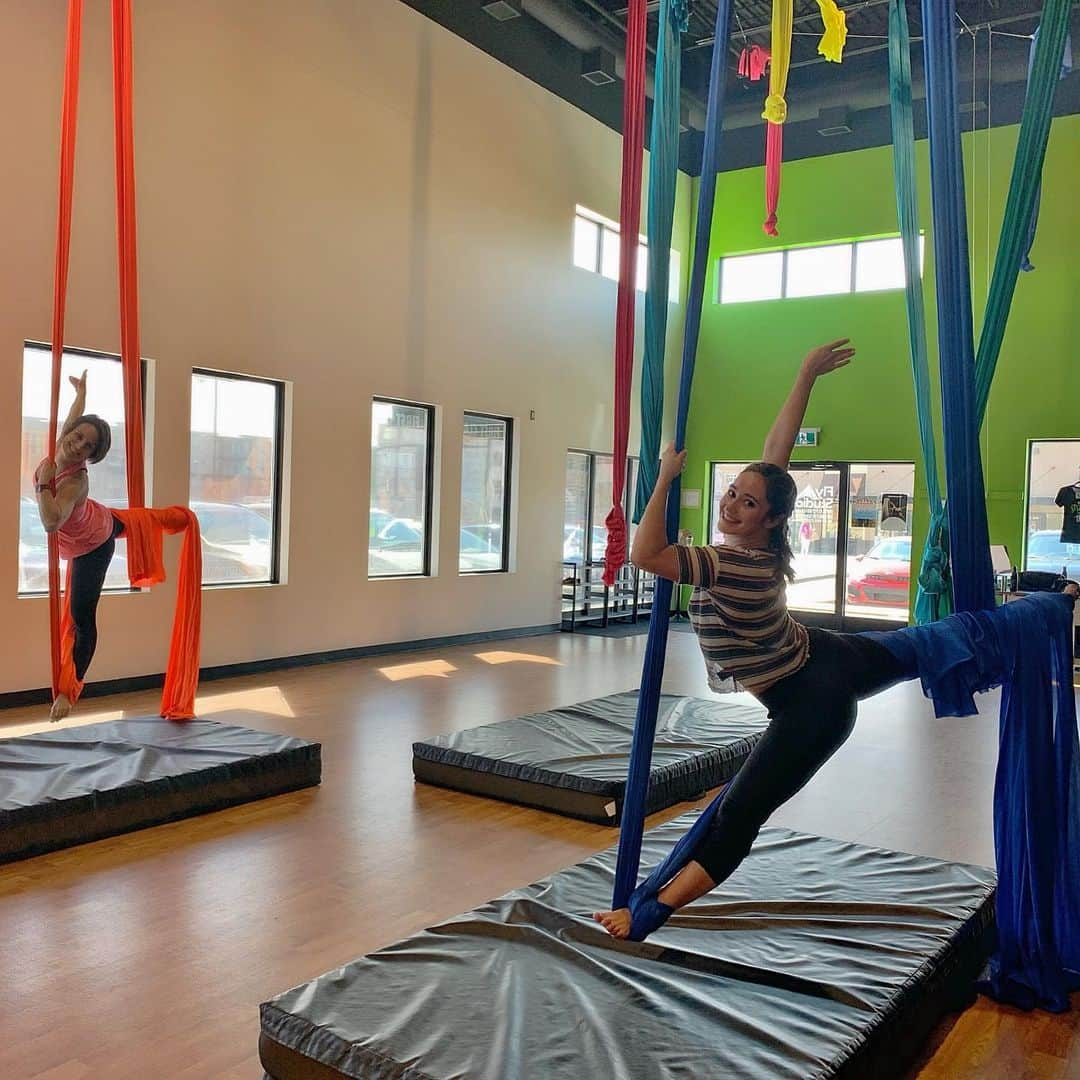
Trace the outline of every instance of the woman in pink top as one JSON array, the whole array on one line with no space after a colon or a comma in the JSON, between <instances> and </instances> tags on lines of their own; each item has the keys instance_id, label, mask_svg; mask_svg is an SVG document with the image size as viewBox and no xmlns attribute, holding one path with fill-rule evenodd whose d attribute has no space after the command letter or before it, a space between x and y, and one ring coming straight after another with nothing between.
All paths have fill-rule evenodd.
<instances>
[{"instance_id":1,"label":"woman in pink top","mask_svg":"<svg viewBox=\"0 0 1080 1080\"><path fill-rule=\"evenodd\" d=\"M107 507L89 498L87 464L97 464L105 457L111 447L111 431L108 424L97 415L84 413L86 394L86 371L79 377L70 377L77 394L56 446L55 459L45 457L35 472L35 484L40 518L47 533L57 532L60 557L71 561L70 595L72 620L75 630L73 656L77 678L82 681L97 644L96 611L107 570L115 550L115 539L122 533L122 526ZM51 718L58 721L70 712L71 704L66 694L59 694L52 705Z\"/></svg>"}]
</instances>

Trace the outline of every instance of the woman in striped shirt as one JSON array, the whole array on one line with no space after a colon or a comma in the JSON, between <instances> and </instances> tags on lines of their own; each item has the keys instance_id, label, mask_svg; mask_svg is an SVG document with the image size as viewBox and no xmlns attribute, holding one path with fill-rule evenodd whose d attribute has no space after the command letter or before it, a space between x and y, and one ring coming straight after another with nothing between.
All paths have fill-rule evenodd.
<instances>
[{"instance_id":1,"label":"woman in striped shirt","mask_svg":"<svg viewBox=\"0 0 1080 1080\"><path fill-rule=\"evenodd\" d=\"M793 387L766 439L762 461L747 467L721 497L719 523L724 543L698 547L668 544L664 513L670 484L683 469L686 455L670 447L663 453L659 480L632 543L631 561L640 568L694 588L689 610L713 690L729 689L732 680L768 707L771 723L725 793L714 823L693 860L659 892L656 917L660 921L724 881L744 859L766 818L804 786L852 732L858 701L903 678L900 665L888 648L866 637L804 627L792 618L786 607L786 584L794 578L787 526L798 492L786 468L816 379L849 364L856 351L843 339L815 349L804 359ZM625 909L595 913L595 918L617 939L631 936L631 913ZM636 938L656 928L634 928Z\"/></svg>"}]
</instances>

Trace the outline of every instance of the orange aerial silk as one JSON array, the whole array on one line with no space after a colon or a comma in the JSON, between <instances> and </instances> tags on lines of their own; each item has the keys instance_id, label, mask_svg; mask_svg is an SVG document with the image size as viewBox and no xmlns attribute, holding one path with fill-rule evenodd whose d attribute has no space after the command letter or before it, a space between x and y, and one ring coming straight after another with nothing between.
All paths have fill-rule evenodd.
<instances>
[{"instance_id":1,"label":"orange aerial silk","mask_svg":"<svg viewBox=\"0 0 1080 1080\"><path fill-rule=\"evenodd\" d=\"M201 622L201 544L198 522L192 511L182 507L144 508L144 449L138 309L133 130L132 0L113 0L112 9L121 357L124 392L128 498L132 509L112 511L124 524L130 582L139 588L164 581L163 534L183 532L176 607L160 715L176 720L192 718L198 681ZM61 137L59 199L54 296L51 393L48 447L56 445L70 239L83 0L69 0ZM50 632L53 694L65 693L74 704L84 688L75 676L73 658L74 628L70 615L70 565L62 604L60 591L56 534L49 535Z\"/></svg>"},{"instance_id":2,"label":"orange aerial silk","mask_svg":"<svg viewBox=\"0 0 1080 1080\"><path fill-rule=\"evenodd\" d=\"M169 719L178 720L194 718L194 700L198 685L201 620L201 540L196 516L189 508L174 506L162 509L149 508L115 509L111 512L123 523L130 583L137 587L147 587L164 581L163 546L164 533L183 533L176 606L160 714ZM71 566L69 562L61 625L61 661L59 677L60 690L75 704L84 685L76 677L73 657L74 627L70 612L70 586Z\"/></svg>"}]
</instances>

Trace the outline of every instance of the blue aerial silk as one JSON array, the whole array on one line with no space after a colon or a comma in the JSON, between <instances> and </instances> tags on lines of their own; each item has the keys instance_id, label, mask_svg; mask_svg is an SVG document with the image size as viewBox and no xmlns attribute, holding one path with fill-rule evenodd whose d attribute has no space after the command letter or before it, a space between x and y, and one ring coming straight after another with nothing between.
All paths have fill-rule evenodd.
<instances>
[{"instance_id":1,"label":"blue aerial silk","mask_svg":"<svg viewBox=\"0 0 1080 1080\"><path fill-rule=\"evenodd\" d=\"M974 713L973 693L1003 685L994 816L998 873L997 912L999 943L986 989L1000 999L1024 1007L1067 1008L1069 991L1080 989L1080 754L1072 680L1071 599L1048 594L995 608L978 437L1020 264L1021 248L1031 219L1049 128L1052 91L1063 53L1070 0L1049 0L1045 5L976 366L973 341L963 179L960 155L952 0L923 0L934 222L938 253L937 283L949 524L954 563L954 600L961 613L931 624L874 636L904 661L911 678L919 674L939 716ZM659 581L648 640L623 816L613 904L631 909L631 937L639 940L665 921L672 911L656 899L661 887L688 863L714 818L723 795L717 796L667 858L635 889L666 639L671 583ZM677 419L676 446L683 446L698 333L715 189L716 156L723 111L722 43L727 43L731 0L723 0L718 11L703 168ZM667 504L667 534L673 540L678 522L679 485L676 479Z\"/></svg>"},{"instance_id":2,"label":"blue aerial silk","mask_svg":"<svg viewBox=\"0 0 1080 1080\"><path fill-rule=\"evenodd\" d=\"M975 388L975 367L965 194L958 108L955 0L922 0L931 176L931 189L936 257L939 356L946 473L947 504L954 608L959 611L987 610L995 605Z\"/></svg>"},{"instance_id":3,"label":"blue aerial silk","mask_svg":"<svg viewBox=\"0 0 1080 1080\"><path fill-rule=\"evenodd\" d=\"M905 0L890 0L889 23L890 98L894 156L894 171L898 220L900 227L905 269L905 297L919 432L930 510L930 524L922 558L914 611L914 623L921 625L945 616L951 609L946 508L941 494L931 400L931 386L925 310L920 267L918 204L910 61L910 42Z\"/></svg>"},{"instance_id":4,"label":"blue aerial silk","mask_svg":"<svg viewBox=\"0 0 1080 1080\"><path fill-rule=\"evenodd\" d=\"M672 582L662 578L657 580L652 606L623 808L612 904L616 908L625 907L635 886L639 867L652 752L668 635ZM715 42L712 54L705 134L690 284L688 295L676 422L675 444L680 448L684 445L700 326L714 206L720 142L725 102L727 44L733 0L719 0L715 25ZM681 483L677 477L670 489L666 514L666 528L669 541L674 541L678 530Z\"/></svg>"},{"instance_id":5,"label":"blue aerial silk","mask_svg":"<svg viewBox=\"0 0 1080 1080\"><path fill-rule=\"evenodd\" d=\"M996 903L998 944L984 989L998 999L1021 1007L1065 1011L1069 992L1080 989L1080 752L1072 677L1072 601L1068 596L1047 593L1034 595L990 611L960 613L928 625L866 635L881 643L900 660L907 678L919 677L938 717L975 715L974 694L1002 684L999 761L995 785L994 829L998 880ZM631 938L639 941L665 922L672 910L657 900L660 889L690 862L711 826L724 796L718 795L665 859L630 896Z\"/></svg>"},{"instance_id":6,"label":"blue aerial silk","mask_svg":"<svg viewBox=\"0 0 1080 1080\"><path fill-rule=\"evenodd\" d=\"M973 610L994 603L982 471L978 441L1020 268L1030 247L1038 205L1040 178L1048 139L1056 81L1071 59L1066 60L1070 0L1048 0L1033 48L1024 110L978 350L973 359L971 301L956 89L955 41L951 31L954 15L952 0L923 0L931 158L931 184L937 252L937 281L942 405L948 497L947 518L930 485L936 482L924 449L931 506L931 519L915 605L916 622L921 624L948 610L943 592L951 575L946 551L951 547L953 600L957 610ZM913 156L906 11L894 0L890 10L890 71L898 205L902 234L917 227ZM919 396L919 374L915 376L921 436L929 422L928 402ZM912 365L917 367L918 329L912 326ZM914 311L909 280L909 325L919 313ZM909 242L905 235L905 255L910 268Z\"/></svg>"},{"instance_id":7,"label":"blue aerial silk","mask_svg":"<svg viewBox=\"0 0 1080 1080\"><path fill-rule=\"evenodd\" d=\"M679 155L679 138L681 71L681 35L687 28L688 15L687 0L663 0L659 14L655 87L650 144L647 230L648 267L645 305L643 361L640 388L641 434L635 508L631 519L639 522L657 481L664 396L664 374L670 279L670 255Z\"/></svg>"},{"instance_id":8,"label":"blue aerial silk","mask_svg":"<svg viewBox=\"0 0 1080 1080\"><path fill-rule=\"evenodd\" d=\"M1024 1008L1038 1007L1057 1012L1069 1009L1068 993L1080 989L1080 751L1072 676L1072 600L1060 594L1042 593L1008 604L992 612L961 613L931 625L869 635L891 650L922 683L939 716L967 716L976 712L972 694L999 684L1003 686L999 728L999 755L994 796L994 829L998 884L996 902L998 945L983 989L997 999Z\"/></svg>"}]
</instances>

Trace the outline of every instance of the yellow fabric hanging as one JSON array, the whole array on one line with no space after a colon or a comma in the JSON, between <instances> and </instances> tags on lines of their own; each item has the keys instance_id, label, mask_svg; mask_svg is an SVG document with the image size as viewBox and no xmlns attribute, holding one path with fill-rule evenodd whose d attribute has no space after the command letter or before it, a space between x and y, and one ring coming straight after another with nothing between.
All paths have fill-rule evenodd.
<instances>
[{"instance_id":1,"label":"yellow fabric hanging","mask_svg":"<svg viewBox=\"0 0 1080 1080\"><path fill-rule=\"evenodd\" d=\"M764 105L763 118L773 124L783 124L787 115L785 96L790 66L793 23L793 0L774 0L771 21L771 56L769 93Z\"/></svg>"},{"instance_id":2,"label":"yellow fabric hanging","mask_svg":"<svg viewBox=\"0 0 1080 1080\"><path fill-rule=\"evenodd\" d=\"M817 50L827 61L841 63L847 33L845 12L839 8L834 0L817 0L824 24L824 31Z\"/></svg>"}]
</instances>

